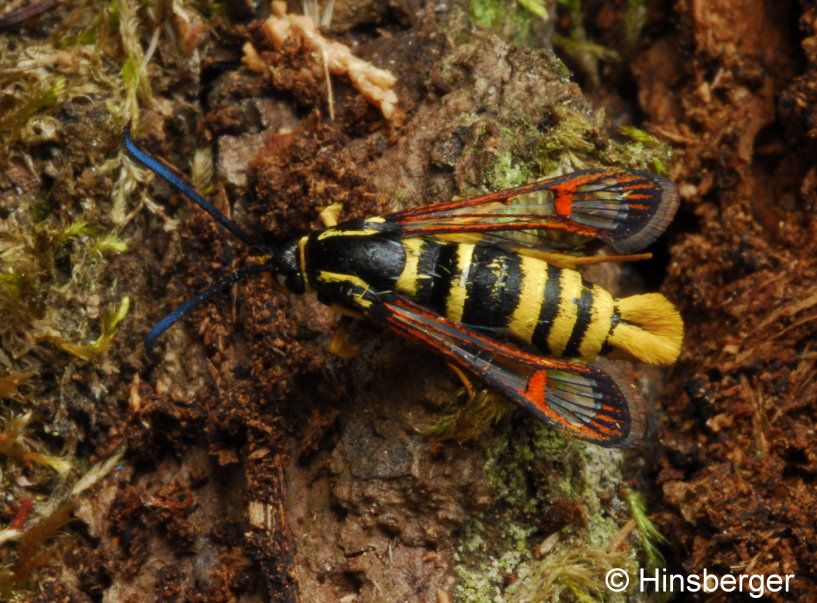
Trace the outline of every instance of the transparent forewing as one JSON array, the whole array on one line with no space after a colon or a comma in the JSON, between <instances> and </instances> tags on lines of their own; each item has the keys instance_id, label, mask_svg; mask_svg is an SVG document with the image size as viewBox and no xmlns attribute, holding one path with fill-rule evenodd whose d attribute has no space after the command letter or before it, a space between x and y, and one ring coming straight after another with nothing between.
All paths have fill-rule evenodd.
<instances>
[{"instance_id":1,"label":"transparent forewing","mask_svg":"<svg viewBox=\"0 0 817 603\"><path fill-rule=\"evenodd\" d=\"M600 168L578 171L565 175L467 199L432 205L389 215L386 220L400 225L404 236L449 235L464 237L470 234L498 243L529 247L567 249L580 247L592 239L600 239L622 252L638 251L651 243L665 230L677 209L678 199L676 187L663 177L649 173L617 168Z\"/></svg>"},{"instance_id":2,"label":"transparent forewing","mask_svg":"<svg viewBox=\"0 0 817 603\"><path fill-rule=\"evenodd\" d=\"M450 362L465 370L529 411L541 420L579 437L605 446L630 447L639 443L643 430L643 401L637 391L612 367L567 362L533 355L508 346L432 312L404 298L398 298L389 302L373 305L366 313L371 320L409 339L420 343L441 354Z\"/></svg>"}]
</instances>

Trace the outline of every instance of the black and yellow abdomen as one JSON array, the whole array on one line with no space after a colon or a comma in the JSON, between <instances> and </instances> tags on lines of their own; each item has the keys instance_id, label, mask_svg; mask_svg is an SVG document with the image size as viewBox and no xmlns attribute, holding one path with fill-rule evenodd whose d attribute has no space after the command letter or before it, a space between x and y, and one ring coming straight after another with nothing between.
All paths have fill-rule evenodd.
<instances>
[{"instance_id":1,"label":"black and yellow abdomen","mask_svg":"<svg viewBox=\"0 0 817 603\"><path fill-rule=\"evenodd\" d=\"M405 239L407 260L397 281L397 291L457 322L480 329L489 329L520 343L533 346L548 355L591 360L599 354L613 325L615 313L614 300L607 291L583 280L578 271L556 267L539 259L509 252L490 245L439 242L425 239Z\"/></svg>"},{"instance_id":2,"label":"black and yellow abdomen","mask_svg":"<svg viewBox=\"0 0 817 603\"><path fill-rule=\"evenodd\" d=\"M677 357L682 335L682 324L675 308L659 293L617 299L604 289L584 280L578 271L555 266L537 258L508 251L494 245L451 242L434 238L399 238L386 223L368 220L349 223L305 237L301 242L302 268L307 283L325 303L334 303L362 312L372 303L386 300L394 294L400 294L453 321L497 337L534 347L546 355L591 361L604 350L619 348L635 358L658 364L669 364Z\"/></svg>"}]
</instances>

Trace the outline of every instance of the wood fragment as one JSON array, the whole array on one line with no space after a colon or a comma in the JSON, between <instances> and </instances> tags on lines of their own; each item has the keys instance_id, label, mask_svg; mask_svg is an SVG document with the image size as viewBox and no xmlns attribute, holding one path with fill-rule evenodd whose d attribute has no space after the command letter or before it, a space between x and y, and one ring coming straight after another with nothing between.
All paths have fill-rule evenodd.
<instances>
[{"instance_id":1,"label":"wood fragment","mask_svg":"<svg viewBox=\"0 0 817 603\"><path fill-rule=\"evenodd\" d=\"M397 95L392 89L397 80L390 72L376 67L352 54L351 49L343 44L329 40L320 34L317 25L309 16L286 14L286 2L272 2L272 14L262 26L263 31L269 36L276 48L280 49L286 41L293 37L298 39L309 49L314 51L316 59L333 75L347 75L355 88L371 103L379 107L384 117L391 121L401 121L403 115L397 106ZM243 63L251 70L257 72L263 71L265 65L255 49L248 42L244 47ZM329 102L331 108L333 103L330 97Z\"/></svg>"}]
</instances>

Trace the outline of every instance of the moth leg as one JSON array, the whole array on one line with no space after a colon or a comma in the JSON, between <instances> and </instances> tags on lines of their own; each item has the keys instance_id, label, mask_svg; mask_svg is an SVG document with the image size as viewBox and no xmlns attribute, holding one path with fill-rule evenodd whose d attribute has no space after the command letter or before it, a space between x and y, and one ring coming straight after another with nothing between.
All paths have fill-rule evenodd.
<instances>
[{"instance_id":1,"label":"moth leg","mask_svg":"<svg viewBox=\"0 0 817 603\"><path fill-rule=\"evenodd\" d=\"M347 317L351 319L365 320L366 319L363 315L338 304L331 304L330 307L331 310L342 317Z\"/></svg>"},{"instance_id":2,"label":"moth leg","mask_svg":"<svg viewBox=\"0 0 817 603\"><path fill-rule=\"evenodd\" d=\"M327 348L327 351L343 359L353 359L359 352L359 348L347 340L347 334L348 327L354 319L363 320L364 316L345 307L338 304L331 304L329 308L340 316L337 327Z\"/></svg>"},{"instance_id":3,"label":"moth leg","mask_svg":"<svg viewBox=\"0 0 817 603\"><path fill-rule=\"evenodd\" d=\"M475 399L476 391L468 376L458 367L451 363L446 363L448 367L452 370L459 379L463 385L468 395L468 401Z\"/></svg>"},{"instance_id":4,"label":"moth leg","mask_svg":"<svg viewBox=\"0 0 817 603\"><path fill-rule=\"evenodd\" d=\"M349 341L347 337L347 330L352 318L347 315L341 316L336 329L327 348L328 352L343 359L348 360L356 357L360 349Z\"/></svg>"},{"instance_id":5,"label":"moth leg","mask_svg":"<svg viewBox=\"0 0 817 603\"><path fill-rule=\"evenodd\" d=\"M338 224L338 217L343 208L342 203L334 203L319 211L319 217L326 228L332 228Z\"/></svg>"}]
</instances>

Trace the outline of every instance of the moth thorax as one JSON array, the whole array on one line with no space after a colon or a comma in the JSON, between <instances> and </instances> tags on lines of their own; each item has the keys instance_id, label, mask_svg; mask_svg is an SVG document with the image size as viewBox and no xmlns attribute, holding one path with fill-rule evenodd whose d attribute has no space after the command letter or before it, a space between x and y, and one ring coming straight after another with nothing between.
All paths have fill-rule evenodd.
<instances>
[{"instance_id":1,"label":"moth thorax","mask_svg":"<svg viewBox=\"0 0 817 603\"><path fill-rule=\"evenodd\" d=\"M303 294L305 291L305 283L303 274L300 264L300 249L299 240L295 239L283 244L281 248L279 249L274 261L274 273L277 280L289 290L297 294Z\"/></svg>"}]
</instances>

